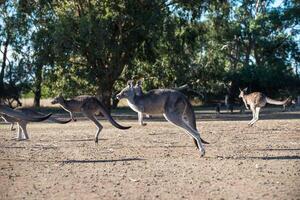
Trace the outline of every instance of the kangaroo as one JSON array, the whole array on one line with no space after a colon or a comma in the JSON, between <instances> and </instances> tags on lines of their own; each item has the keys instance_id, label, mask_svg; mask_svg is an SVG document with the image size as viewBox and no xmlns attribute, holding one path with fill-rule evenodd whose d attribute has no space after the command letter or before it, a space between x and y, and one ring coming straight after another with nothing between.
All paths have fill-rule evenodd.
<instances>
[{"instance_id":1,"label":"kangaroo","mask_svg":"<svg viewBox=\"0 0 300 200\"><path fill-rule=\"evenodd\" d=\"M52 115L51 113L45 116L32 116L22 113L21 111L12 109L7 106L3 105L0 105L0 115L2 115L4 114L9 116L12 117L22 120L24 120L32 122L38 122L43 121L47 119Z\"/></svg>"},{"instance_id":2,"label":"kangaroo","mask_svg":"<svg viewBox=\"0 0 300 200\"><path fill-rule=\"evenodd\" d=\"M268 97L262 93L260 92L254 92L249 94L245 94L245 93L247 90L247 88L243 89L244 90L239 89L240 91L239 98L243 98L242 99L245 105L246 109L249 109L248 105L249 105L252 112L253 117L251 121L247 124L250 126L254 126L252 125L259 120L259 115L260 109L266 105L267 103L275 105L282 105L286 104L289 100L289 98L283 101L280 101L274 100Z\"/></svg>"},{"instance_id":3,"label":"kangaroo","mask_svg":"<svg viewBox=\"0 0 300 200\"><path fill-rule=\"evenodd\" d=\"M97 131L95 135L95 143L98 143L98 139L100 132L103 128L103 127L98 121L95 116L95 114L102 113L106 119L108 119L110 123L114 126L119 129L128 129L132 127L130 126L123 126L119 124L113 119L108 111L100 101L95 97L86 95L78 96L70 100L66 100L61 96L63 95L59 95L59 96L53 99L52 104L60 104L61 107L65 110L70 113L71 119L74 120L73 113L74 112L81 112L88 118L92 121L94 122L97 127Z\"/></svg>"},{"instance_id":4,"label":"kangaroo","mask_svg":"<svg viewBox=\"0 0 300 200\"><path fill-rule=\"evenodd\" d=\"M175 90L167 89L155 89L148 92L144 94L144 93L138 96L133 85L133 81L128 81L127 86L116 96L119 100L123 98L127 99L129 105L134 111L139 113L154 114L162 114L167 120L175 125L180 127L186 130L191 137L193 138L197 148L199 149L201 157L205 155L205 151L204 147L202 143L208 144L207 142L201 139L200 134L197 130L196 125L195 114L192 106L185 95Z\"/></svg>"},{"instance_id":5,"label":"kangaroo","mask_svg":"<svg viewBox=\"0 0 300 200\"><path fill-rule=\"evenodd\" d=\"M25 114L31 116L39 117L43 117L43 114L35 111L31 109L27 108L18 108L14 110L20 111ZM10 130L13 131L15 130L14 125L17 121L17 119L6 115L4 113L4 115L0 117L2 117L6 123L10 123L11 125ZM57 119L52 116L48 117L50 118L44 119L55 123L64 124L68 123L72 120L71 119L66 121L62 121ZM24 128L26 131L26 126L29 121L25 121L26 123Z\"/></svg>"},{"instance_id":6,"label":"kangaroo","mask_svg":"<svg viewBox=\"0 0 300 200\"><path fill-rule=\"evenodd\" d=\"M29 122L38 122L46 120L50 118L52 114L44 115L43 114L32 111L33 112L28 112L28 111L20 109L14 110L8 107L7 107L0 105L0 114L3 119L8 123L11 123L12 127L14 123L17 123L18 125L17 140L24 140L29 139L29 138L26 127Z\"/></svg>"}]
</instances>

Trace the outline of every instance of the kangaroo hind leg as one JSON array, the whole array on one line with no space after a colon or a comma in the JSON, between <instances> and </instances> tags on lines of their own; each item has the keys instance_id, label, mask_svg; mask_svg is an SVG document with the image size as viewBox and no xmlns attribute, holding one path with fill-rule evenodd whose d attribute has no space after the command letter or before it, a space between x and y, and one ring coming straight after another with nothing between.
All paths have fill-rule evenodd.
<instances>
[{"instance_id":1,"label":"kangaroo hind leg","mask_svg":"<svg viewBox=\"0 0 300 200\"><path fill-rule=\"evenodd\" d=\"M100 133L103 128L103 127L95 117L92 113L88 112L83 110L84 111L82 111L84 115L92 121L94 122L94 123L97 127L97 131L95 135L95 143L98 143L98 138Z\"/></svg>"},{"instance_id":2,"label":"kangaroo hind leg","mask_svg":"<svg viewBox=\"0 0 300 200\"><path fill-rule=\"evenodd\" d=\"M189 135L195 139L199 148L200 153L201 157L205 155L205 150L202 144L199 132L193 129L189 124L184 121L182 115L176 112L170 111L168 111L164 113L164 116L167 120L175 125L180 127L186 130Z\"/></svg>"},{"instance_id":3,"label":"kangaroo hind leg","mask_svg":"<svg viewBox=\"0 0 300 200\"><path fill-rule=\"evenodd\" d=\"M256 123L258 121L259 117L260 107L256 107L255 110L255 114L254 119L251 124L251 125L255 125L253 124Z\"/></svg>"},{"instance_id":4,"label":"kangaroo hind leg","mask_svg":"<svg viewBox=\"0 0 300 200\"><path fill-rule=\"evenodd\" d=\"M195 130L197 130L196 125L195 118L188 115L183 115L183 119L185 123L186 122L189 126ZM194 144L195 144L198 150L199 150L199 146L197 140L193 137Z\"/></svg>"},{"instance_id":5,"label":"kangaroo hind leg","mask_svg":"<svg viewBox=\"0 0 300 200\"><path fill-rule=\"evenodd\" d=\"M19 122L18 123L18 127L19 125L18 130L19 128L18 133L18 138L16 139L21 140L25 140L29 139L29 138L26 127L27 126L27 122L21 121Z\"/></svg>"},{"instance_id":6,"label":"kangaroo hind leg","mask_svg":"<svg viewBox=\"0 0 300 200\"><path fill-rule=\"evenodd\" d=\"M22 130L19 122L17 122L17 135L16 140L22 140Z\"/></svg>"},{"instance_id":7,"label":"kangaroo hind leg","mask_svg":"<svg viewBox=\"0 0 300 200\"><path fill-rule=\"evenodd\" d=\"M248 122L248 126L252 126L254 121L255 121L256 114L256 110L254 106L250 106L252 112L252 116L253 116L252 120Z\"/></svg>"},{"instance_id":8,"label":"kangaroo hind leg","mask_svg":"<svg viewBox=\"0 0 300 200\"><path fill-rule=\"evenodd\" d=\"M186 124L190 126L191 128L197 132L198 132L196 124L196 119L194 111L192 107L190 106L192 105L186 104L185 107L184 111L182 115L182 118ZM199 149L199 147L196 139L194 139L194 142L197 148ZM201 138L201 142L205 144L209 144L209 143L205 141Z\"/></svg>"}]
</instances>

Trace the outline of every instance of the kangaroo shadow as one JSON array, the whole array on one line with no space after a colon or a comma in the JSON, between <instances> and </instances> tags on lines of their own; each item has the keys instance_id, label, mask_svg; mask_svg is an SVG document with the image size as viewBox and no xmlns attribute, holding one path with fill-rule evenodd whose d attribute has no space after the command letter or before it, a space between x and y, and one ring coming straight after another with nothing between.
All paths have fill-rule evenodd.
<instances>
[{"instance_id":1,"label":"kangaroo shadow","mask_svg":"<svg viewBox=\"0 0 300 200\"><path fill-rule=\"evenodd\" d=\"M27 147L17 146L0 146L0 148L14 149L24 149Z\"/></svg>"},{"instance_id":2,"label":"kangaroo shadow","mask_svg":"<svg viewBox=\"0 0 300 200\"><path fill-rule=\"evenodd\" d=\"M130 158L118 159L100 160L65 160L61 161L57 160L37 160L19 159L11 159L7 158L1 159L0 157L0 161L8 161L21 162L25 162L42 163L56 163L69 164L73 164L80 163L78 164L85 163L108 163L123 162L138 161L142 161L146 159L138 158Z\"/></svg>"},{"instance_id":3,"label":"kangaroo shadow","mask_svg":"<svg viewBox=\"0 0 300 200\"><path fill-rule=\"evenodd\" d=\"M222 158L226 160L226 159L229 160L246 160L250 159L259 160L300 160L300 156L294 155L290 156L261 156L263 157L257 156L236 156L238 157L233 156L229 156L219 157L221 156L213 157L209 157L207 158L212 158L216 159L217 157L217 159Z\"/></svg>"},{"instance_id":4,"label":"kangaroo shadow","mask_svg":"<svg viewBox=\"0 0 300 200\"><path fill-rule=\"evenodd\" d=\"M171 135L178 134L174 132L172 133L149 133L148 135L152 136L161 135Z\"/></svg>"},{"instance_id":5,"label":"kangaroo shadow","mask_svg":"<svg viewBox=\"0 0 300 200\"><path fill-rule=\"evenodd\" d=\"M80 142L88 141L92 141L96 140L93 138L89 138L91 139L72 139L60 140L63 142ZM109 139L100 139L98 140L103 141L107 140Z\"/></svg>"},{"instance_id":6,"label":"kangaroo shadow","mask_svg":"<svg viewBox=\"0 0 300 200\"><path fill-rule=\"evenodd\" d=\"M66 160L61 162L64 164L71 164L80 163L78 164L83 163L106 163L121 162L138 161L142 161L146 159L138 158L125 158L123 159L118 159L102 160Z\"/></svg>"},{"instance_id":7,"label":"kangaroo shadow","mask_svg":"<svg viewBox=\"0 0 300 200\"><path fill-rule=\"evenodd\" d=\"M249 157L247 158L254 159L269 160L300 160L300 156L264 156L262 157Z\"/></svg>"},{"instance_id":8,"label":"kangaroo shadow","mask_svg":"<svg viewBox=\"0 0 300 200\"><path fill-rule=\"evenodd\" d=\"M292 149L286 148L277 148L271 149L265 148L267 149L254 149L257 151L300 151L300 148L290 148Z\"/></svg>"},{"instance_id":9,"label":"kangaroo shadow","mask_svg":"<svg viewBox=\"0 0 300 200\"><path fill-rule=\"evenodd\" d=\"M149 149L164 148L172 148L170 149L175 148L173 149L178 148L191 148L195 147L196 149L196 146L194 145L157 145L157 146L155 145L153 146L141 146L144 148Z\"/></svg>"}]
</instances>

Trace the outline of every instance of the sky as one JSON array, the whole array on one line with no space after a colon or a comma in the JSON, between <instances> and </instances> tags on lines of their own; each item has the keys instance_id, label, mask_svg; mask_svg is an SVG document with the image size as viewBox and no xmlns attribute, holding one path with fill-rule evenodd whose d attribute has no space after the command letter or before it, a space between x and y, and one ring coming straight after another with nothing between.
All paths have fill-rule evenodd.
<instances>
[{"instance_id":1,"label":"sky","mask_svg":"<svg viewBox=\"0 0 300 200\"><path fill-rule=\"evenodd\" d=\"M272 5L275 7L276 7L280 6L283 2L285 0L275 0L274 4Z\"/></svg>"}]
</instances>

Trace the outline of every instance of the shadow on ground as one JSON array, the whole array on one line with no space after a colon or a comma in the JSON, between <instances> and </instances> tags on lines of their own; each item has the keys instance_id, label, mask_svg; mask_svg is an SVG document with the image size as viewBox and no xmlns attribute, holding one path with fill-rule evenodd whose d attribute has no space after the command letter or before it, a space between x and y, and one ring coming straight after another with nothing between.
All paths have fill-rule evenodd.
<instances>
[{"instance_id":1,"label":"shadow on ground","mask_svg":"<svg viewBox=\"0 0 300 200\"><path fill-rule=\"evenodd\" d=\"M79 163L77 164L84 163L106 163L123 162L140 161L142 161L146 159L138 158L124 158L122 159L117 159L99 160L65 160L61 161L57 160L37 160L19 159L0 159L0 161L7 161L22 162L47 163L55 163L70 164L74 164Z\"/></svg>"},{"instance_id":2,"label":"shadow on ground","mask_svg":"<svg viewBox=\"0 0 300 200\"><path fill-rule=\"evenodd\" d=\"M212 159L216 159L216 158L220 160L224 159L225 160L246 160L250 159L257 160L300 160L300 156L296 155L292 156L291 155L287 155L287 156L255 156L227 156L207 157L208 158Z\"/></svg>"},{"instance_id":3,"label":"shadow on ground","mask_svg":"<svg viewBox=\"0 0 300 200\"><path fill-rule=\"evenodd\" d=\"M119 159L103 160L66 160L62 162L65 164L82 163L103 163L118 162L122 162L137 161L141 161L146 159L138 158L125 158L123 159Z\"/></svg>"}]
</instances>

